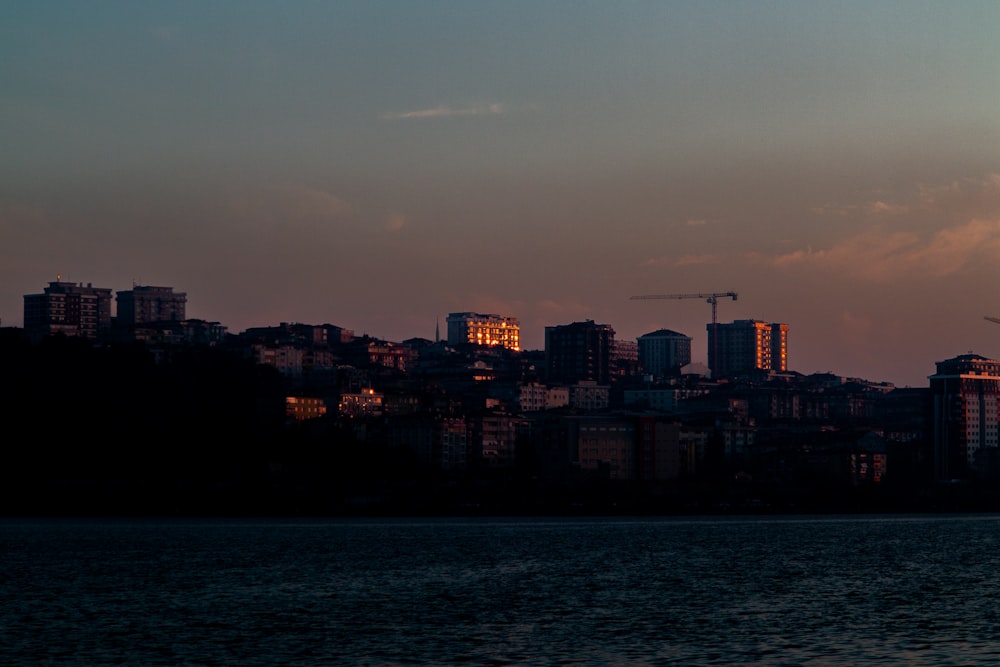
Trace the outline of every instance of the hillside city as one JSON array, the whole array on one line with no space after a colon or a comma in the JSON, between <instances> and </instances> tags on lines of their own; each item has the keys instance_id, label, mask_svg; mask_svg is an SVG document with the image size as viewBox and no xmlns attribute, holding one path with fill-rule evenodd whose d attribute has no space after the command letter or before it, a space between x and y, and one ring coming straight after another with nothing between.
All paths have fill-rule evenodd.
<instances>
[{"instance_id":1,"label":"hillside city","mask_svg":"<svg viewBox=\"0 0 1000 667\"><path fill-rule=\"evenodd\" d=\"M3 422L9 436L0 505L5 515L300 515L651 514L980 511L1000 509L1000 362L970 353L939 361L927 388L906 388L828 373L804 375L788 368L788 325L750 320L716 323L706 325L709 372L694 372L690 336L666 328L631 341L617 340L612 325L587 320L546 326L544 350L522 350L517 317L469 312L450 313L434 339L382 340L332 324L283 323L232 333L219 323L186 318L186 294L169 287L135 285L124 292L58 280L24 299L24 327L0 327L0 357L4 367Z\"/></svg>"}]
</instances>

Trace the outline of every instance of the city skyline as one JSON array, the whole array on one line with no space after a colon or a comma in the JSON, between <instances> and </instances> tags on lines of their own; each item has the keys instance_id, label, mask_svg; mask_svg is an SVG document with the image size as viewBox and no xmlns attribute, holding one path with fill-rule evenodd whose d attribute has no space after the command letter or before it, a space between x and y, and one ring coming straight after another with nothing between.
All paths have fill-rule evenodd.
<instances>
[{"instance_id":1,"label":"city skyline","mask_svg":"<svg viewBox=\"0 0 1000 667\"><path fill-rule=\"evenodd\" d=\"M334 321L310 322L295 320L267 324L242 330L232 330L220 321L188 317L185 311L186 293L176 292L172 286L157 286L133 284L131 290L118 290L103 286L58 280L49 283L44 292L24 295L25 322L30 308L35 311L33 326L25 328L30 336L38 336L42 329L48 329L47 335L59 333L96 339L106 335L117 326L130 327L139 307L146 323L201 322L212 327L220 337L226 332L240 337L256 329L292 327L334 327L348 333L349 337L359 338L353 328ZM454 345L478 344L484 347L504 347L516 352L549 352L549 337L552 331L586 329L609 331L611 341L622 341L610 323L597 323L590 319L546 325L545 344L539 348L520 347L519 318L507 315L463 311L447 314L445 335L441 335L439 319L432 337L416 335L392 339L365 333L361 337L396 345L419 339ZM787 365L787 324L744 319L730 322L719 321L706 324L706 337L710 346L715 330L725 338L732 338L723 354L723 365L751 363L764 370L780 373L788 372L809 375ZM684 372L712 376L711 354L706 363L690 357L691 336L668 329L660 329L631 339L642 363L644 339L671 337L683 339ZM92 312L67 318L52 319L44 303L51 293L58 295L70 292L90 294ZM868 376L850 376L830 370L824 372L865 382L873 380ZM995 363L987 357L971 352L951 358L979 358ZM687 299L698 295L685 294L662 297ZM85 320L89 321L89 329L79 326ZM736 369L731 367L722 377L729 375ZM661 351L649 352L655 356L665 354ZM939 367L949 359L934 362ZM753 335L755 331L767 332L762 335ZM137 294L145 297L137 300Z\"/></svg>"},{"instance_id":2,"label":"city skyline","mask_svg":"<svg viewBox=\"0 0 1000 667\"><path fill-rule=\"evenodd\" d=\"M519 318L523 349L543 349L544 327L592 319L630 340L665 327L691 336L693 361L704 364L710 305L695 300L635 302L633 294L735 291L740 299L718 303L719 322L752 319L789 324L789 368L925 387L936 363L967 352L1000 357L1000 302L993 294L1000 272L1000 94L995 69L1000 6L993 2L624 2L511 2L173 3L157 5L112 2L86 7L46 1L0 7L0 322L21 327L24 297L57 278L125 290L131 284L170 285L188 294L188 317L221 322L233 332L283 322L332 323L383 339L430 338L449 312L495 313Z\"/></svg>"}]
</instances>

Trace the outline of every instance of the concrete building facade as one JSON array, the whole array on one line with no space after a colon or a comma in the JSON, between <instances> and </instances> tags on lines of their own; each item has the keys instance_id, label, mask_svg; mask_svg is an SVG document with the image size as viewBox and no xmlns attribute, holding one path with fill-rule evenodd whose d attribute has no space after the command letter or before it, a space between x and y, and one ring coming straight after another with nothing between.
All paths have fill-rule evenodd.
<instances>
[{"instance_id":1,"label":"concrete building facade","mask_svg":"<svg viewBox=\"0 0 1000 667\"><path fill-rule=\"evenodd\" d=\"M553 383L575 383L583 381L592 381L602 385L609 385L611 377L611 361L615 331L607 324L596 324L592 319L565 325L545 327L545 358L547 379Z\"/></svg>"},{"instance_id":2,"label":"concrete building facade","mask_svg":"<svg viewBox=\"0 0 1000 667\"><path fill-rule=\"evenodd\" d=\"M638 360L643 372L658 377L679 374L682 367L689 365L691 361L691 337L668 329L661 329L656 331L642 335L637 339L638 349Z\"/></svg>"},{"instance_id":3,"label":"concrete building facade","mask_svg":"<svg viewBox=\"0 0 1000 667\"><path fill-rule=\"evenodd\" d=\"M96 288L89 284L65 282L58 279L49 284L41 294L24 295L24 329L29 338L36 340L55 334L94 339L105 336L111 331L111 288Z\"/></svg>"},{"instance_id":4,"label":"concrete building facade","mask_svg":"<svg viewBox=\"0 0 1000 667\"><path fill-rule=\"evenodd\" d=\"M117 292L117 320L119 325L129 327L161 322L174 322L186 319L185 313L187 297L186 293L174 292L172 287L135 285L132 290Z\"/></svg>"},{"instance_id":5,"label":"concrete building facade","mask_svg":"<svg viewBox=\"0 0 1000 667\"><path fill-rule=\"evenodd\" d=\"M470 344L488 346L499 346L515 351L520 351L520 337L519 322L517 318L469 312L450 313L447 318L447 341L449 345Z\"/></svg>"},{"instance_id":6,"label":"concrete building facade","mask_svg":"<svg viewBox=\"0 0 1000 667\"><path fill-rule=\"evenodd\" d=\"M940 481L967 478L977 473L1000 473L1000 440L998 434L1000 427L1000 361L973 354L965 354L936 363L937 372L929 377L933 409L934 455L935 477Z\"/></svg>"},{"instance_id":7,"label":"concrete building facade","mask_svg":"<svg viewBox=\"0 0 1000 667\"><path fill-rule=\"evenodd\" d=\"M714 378L719 378L757 371L771 371L782 372L787 371L787 347L788 325L780 323L769 323L757 320L735 320L729 324L707 324L709 366Z\"/></svg>"}]
</instances>

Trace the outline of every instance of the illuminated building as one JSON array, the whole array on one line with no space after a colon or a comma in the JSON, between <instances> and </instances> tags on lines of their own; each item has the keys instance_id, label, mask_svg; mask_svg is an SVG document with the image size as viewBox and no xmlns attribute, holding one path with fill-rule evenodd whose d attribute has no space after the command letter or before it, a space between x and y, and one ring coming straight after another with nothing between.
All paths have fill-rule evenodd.
<instances>
[{"instance_id":1,"label":"illuminated building","mask_svg":"<svg viewBox=\"0 0 1000 667\"><path fill-rule=\"evenodd\" d=\"M364 417L376 417L382 415L384 395L371 388L366 388L357 393L341 393L338 409L339 414L355 418Z\"/></svg>"},{"instance_id":2,"label":"illuminated building","mask_svg":"<svg viewBox=\"0 0 1000 667\"><path fill-rule=\"evenodd\" d=\"M691 337L668 329L663 329L640 336L637 340L639 364L644 372L657 377L679 374L682 367L691 364Z\"/></svg>"},{"instance_id":3,"label":"illuminated building","mask_svg":"<svg viewBox=\"0 0 1000 667\"><path fill-rule=\"evenodd\" d=\"M730 324L708 324L708 361L713 377L718 378L756 371L787 371L787 341L788 325L747 319L734 321Z\"/></svg>"},{"instance_id":4,"label":"illuminated building","mask_svg":"<svg viewBox=\"0 0 1000 667\"><path fill-rule=\"evenodd\" d=\"M315 397L291 396L286 396L286 416L291 419L298 421L317 418L324 416L327 412L325 401L321 398Z\"/></svg>"},{"instance_id":5,"label":"illuminated building","mask_svg":"<svg viewBox=\"0 0 1000 667\"><path fill-rule=\"evenodd\" d=\"M520 351L519 332L519 322L518 318L468 312L450 313L447 318L447 343L453 345L470 344L488 346L499 346L515 351Z\"/></svg>"},{"instance_id":6,"label":"illuminated building","mask_svg":"<svg viewBox=\"0 0 1000 667\"><path fill-rule=\"evenodd\" d=\"M27 335L36 340L52 334L62 334L90 339L96 339L108 333L111 327L111 289L62 281L58 280L49 284L42 294L24 295L24 328Z\"/></svg>"},{"instance_id":7,"label":"illuminated building","mask_svg":"<svg viewBox=\"0 0 1000 667\"><path fill-rule=\"evenodd\" d=\"M419 355L418 351L409 346L366 336L355 339L345 345L341 346L341 356L343 360L358 367L366 368L376 366L394 369L405 373L416 361Z\"/></svg>"},{"instance_id":8,"label":"illuminated building","mask_svg":"<svg viewBox=\"0 0 1000 667\"><path fill-rule=\"evenodd\" d=\"M545 327L545 355L547 378L549 382L572 383L583 381L593 381L602 385L610 384L611 366L611 358L615 331L607 324L595 324L593 319L566 325Z\"/></svg>"},{"instance_id":9,"label":"illuminated building","mask_svg":"<svg viewBox=\"0 0 1000 667\"><path fill-rule=\"evenodd\" d=\"M934 450L935 475L939 481L964 478L974 471L997 472L1000 468L1000 443L997 438L1000 425L1000 362L973 354L964 354L936 364L937 372L929 377L933 406Z\"/></svg>"}]
</instances>

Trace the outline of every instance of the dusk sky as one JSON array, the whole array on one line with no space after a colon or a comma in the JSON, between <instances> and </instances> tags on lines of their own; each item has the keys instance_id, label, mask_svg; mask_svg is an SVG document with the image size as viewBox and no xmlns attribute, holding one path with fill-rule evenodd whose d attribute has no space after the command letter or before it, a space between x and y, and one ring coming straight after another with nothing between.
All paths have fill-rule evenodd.
<instances>
[{"instance_id":1,"label":"dusk sky","mask_svg":"<svg viewBox=\"0 0 1000 667\"><path fill-rule=\"evenodd\" d=\"M432 336L451 311L476 311L520 318L523 348L543 349L545 327L587 319L612 326L621 340L666 327L692 336L694 361L705 363L710 306L702 300L631 300L631 295L736 291L718 305L719 322L750 318L789 324L789 367L924 387L937 362L966 352L1000 356L1000 308L1000 1L541 1L51 2L0 2L0 324L23 326L23 297L58 279L126 291L134 284L170 286L188 295L187 316L221 322L233 332L283 322L330 323L391 341Z\"/></svg>"}]
</instances>

